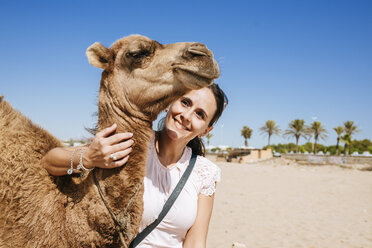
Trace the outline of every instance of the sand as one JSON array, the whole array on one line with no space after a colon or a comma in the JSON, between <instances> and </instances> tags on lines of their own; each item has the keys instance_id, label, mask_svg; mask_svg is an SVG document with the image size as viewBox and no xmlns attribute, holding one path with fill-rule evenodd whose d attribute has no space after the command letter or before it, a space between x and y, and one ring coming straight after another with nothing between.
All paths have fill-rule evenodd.
<instances>
[{"instance_id":1,"label":"sand","mask_svg":"<svg viewBox=\"0 0 372 248\"><path fill-rule=\"evenodd\" d=\"M341 168L337 166L312 166L298 165L280 158L254 164L239 164L216 162L222 171L222 180L217 186L214 208L209 230L207 245L208 248L231 247L235 241L246 247L304 247L308 248L357 247L372 248L372 172Z\"/></svg>"}]
</instances>

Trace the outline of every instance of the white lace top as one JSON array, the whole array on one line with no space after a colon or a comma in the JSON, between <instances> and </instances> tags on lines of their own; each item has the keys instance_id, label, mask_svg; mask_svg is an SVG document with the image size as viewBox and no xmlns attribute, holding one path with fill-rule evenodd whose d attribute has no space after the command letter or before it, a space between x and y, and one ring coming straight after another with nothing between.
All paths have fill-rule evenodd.
<instances>
[{"instance_id":1,"label":"white lace top","mask_svg":"<svg viewBox=\"0 0 372 248\"><path fill-rule=\"evenodd\" d=\"M137 246L138 248L151 247L158 248L173 247L182 247L187 231L193 224L196 219L198 195L203 194L208 196L213 194L216 188L215 183L220 180L220 168L202 156L198 156L193 170L181 193L168 213L160 224ZM160 163L156 151L153 137L150 143L147 163L146 168L146 175L144 179L144 211L140 227L140 231L153 222L158 216L162 209L164 204L176 186L183 173L186 169L192 154L191 148L186 147L183 154L178 162L173 167L166 167Z\"/></svg>"}]
</instances>

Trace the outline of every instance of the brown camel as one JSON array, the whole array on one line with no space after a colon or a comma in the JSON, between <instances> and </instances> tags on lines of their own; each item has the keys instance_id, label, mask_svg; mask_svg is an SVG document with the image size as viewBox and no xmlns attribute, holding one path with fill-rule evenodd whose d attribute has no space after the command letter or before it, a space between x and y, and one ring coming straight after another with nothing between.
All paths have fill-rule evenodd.
<instances>
[{"instance_id":1,"label":"brown camel","mask_svg":"<svg viewBox=\"0 0 372 248\"><path fill-rule=\"evenodd\" d=\"M143 194L142 182L145 172L148 144L153 132L152 123L160 112L176 99L191 89L197 89L211 84L219 75L219 70L212 53L202 43L178 43L163 45L144 36L134 35L118 40L109 49L99 43L95 43L87 49L87 54L90 64L103 69L99 94L98 131L114 124L118 124L117 132L129 131L134 133L134 147L128 162L124 167L108 170L96 168L81 179L78 175L57 177L50 176L40 163L42 157L51 149L62 145L60 141L16 111L0 96L0 247L114 247L127 246L138 230L143 208L142 198ZM94 176L97 179L108 207L104 203L95 184ZM120 225L116 224L109 211L116 217Z\"/></svg>"}]
</instances>

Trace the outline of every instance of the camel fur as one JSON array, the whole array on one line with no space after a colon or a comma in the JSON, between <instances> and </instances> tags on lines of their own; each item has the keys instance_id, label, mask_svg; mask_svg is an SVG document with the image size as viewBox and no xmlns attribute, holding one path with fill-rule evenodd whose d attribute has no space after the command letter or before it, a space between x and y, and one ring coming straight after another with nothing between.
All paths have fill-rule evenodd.
<instances>
[{"instance_id":1,"label":"camel fur","mask_svg":"<svg viewBox=\"0 0 372 248\"><path fill-rule=\"evenodd\" d=\"M81 178L77 175L56 177L49 175L45 169L41 167L41 159L51 148L63 146L59 140L15 110L1 96L0 101L0 247L121 247L119 236L114 222L103 202L94 183L92 172ZM152 123L160 112L176 99L192 89L197 89L212 84L214 79L219 76L219 70L212 53L204 44L188 42L163 45L144 36L134 35L120 39L108 49L99 43L95 43L87 49L88 60L93 65L103 69L99 93L98 116L98 131L117 123L117 132L133 132L134 145L129 160L124 167L113 169L94 168L94 172L102 189L103 194L114 214L118 216L125 214L123 210L135 193L137 187L141 186L145 173L145 166L149 141L153 133ZM143 189L142 187L125 217L128 222L125 238L127 246L138 231L143 209Z\"/></svg>"}]
</instances>

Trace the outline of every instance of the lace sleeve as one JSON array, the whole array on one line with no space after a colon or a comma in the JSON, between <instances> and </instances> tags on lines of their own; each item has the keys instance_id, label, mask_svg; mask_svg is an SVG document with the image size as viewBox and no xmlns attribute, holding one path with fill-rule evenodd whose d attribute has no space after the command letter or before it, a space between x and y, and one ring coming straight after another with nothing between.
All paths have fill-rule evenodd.
<instances>
[{"instance_id":1,"label":"lace sleeve","mask_svg":"<svg viewBox=\"0 0 372 248\"><path fill-rule=\"evenodd\" d=\"M209 196L215 193L216 187L216 182L219 182L220 180L221 175L221 171L219 167L204 157L198 156L197 163L194 169L197 175L199 183L200 183L200 192L204 195Z\"/></svg>"}]
</instances>

